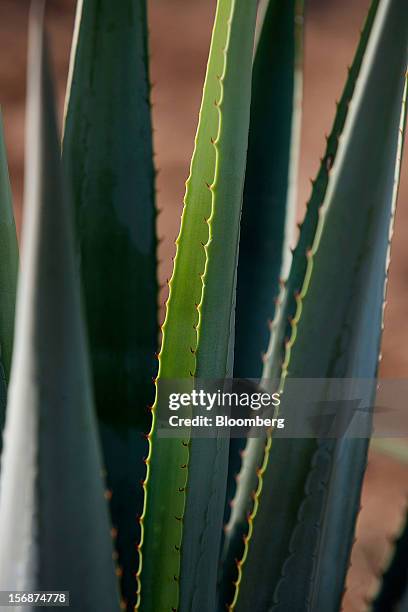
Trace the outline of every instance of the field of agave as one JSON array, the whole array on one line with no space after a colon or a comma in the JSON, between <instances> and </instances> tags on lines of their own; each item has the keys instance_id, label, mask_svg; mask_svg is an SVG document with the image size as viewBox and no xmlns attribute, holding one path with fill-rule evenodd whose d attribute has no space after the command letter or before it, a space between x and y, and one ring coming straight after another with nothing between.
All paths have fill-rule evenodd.
<instances>
[{"instance_id":1,"label":"field of agave","mask_svg":"<svg viewBox=\"0 0 408 612\"><path fill-rule=\"evenodd\" d=\"M58 130L47 40L44 30L44 3L39 0L32 5L29 38L25 196L20 267L4 141L0 133L0 424L3 431L0 471L0 591L69 591L72 610L216 612L227 609L242 612L336 612L341 609L370 439L349 437L279 438L273 431L245 440L233 438L161 437L156 426L163 399L161 381L184 381L192 390L199 379L260 379L265 387L275 379L282 394L293 379L375 379L378 367L387 276L406 119L406 77L408 58L408 9L405 0L372 0L326 144L294 251L289 250L295 233L302 96L304 1L296 0L217 0L202 101L162 327L158 325L157 234L149 70L148 12L145 0L78 0L63 128ZM376 612L408 611L408 529L403 532L375 597L367 605ZM284 403L284 417L291 419L291 405Z\"/></svg>"}]
</instances>

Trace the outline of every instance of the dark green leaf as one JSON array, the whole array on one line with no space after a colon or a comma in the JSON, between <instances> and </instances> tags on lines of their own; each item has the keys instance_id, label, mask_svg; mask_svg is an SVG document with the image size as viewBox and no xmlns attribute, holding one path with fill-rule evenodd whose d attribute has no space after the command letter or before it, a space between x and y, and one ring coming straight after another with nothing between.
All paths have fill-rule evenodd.
<instances>
[{"instance_id":1,"label":"dark green leaf","mask_svg":"<svg viewBox=\"0 0 408 612\"><path fill-rule=\"evenodd\" d=\"M73 192L77 241L90 347L94 386L108 482L112 495L110 506L113 524L117 531L116 547L122 572L122 592L130 608L136 603L137 543L139 539L138 517L143 511L143 491L140 483L145 474L144 458L148 453L147 442L141 435L151 427L148 407L154 400L155 353L157 342L157 296L154 174L149 94L146 11L146 0L82 0L78 3L76 29L73 48L63 148L63 161Z\"/></svg>"},{"instance_id":2,"label":"dark green leaf","mask_svg":"<svg viewBox=\"0 0 408 612\"><path fill-rule=\"evenodd\" d=\"M1 295L0 318L0 353L6 381L9 381L11 363L14 328L14 320L17 278L18 270L18 248L12 201L3 131L2 121L0 115L0 281Z\"/></svg>"}]
</instances>

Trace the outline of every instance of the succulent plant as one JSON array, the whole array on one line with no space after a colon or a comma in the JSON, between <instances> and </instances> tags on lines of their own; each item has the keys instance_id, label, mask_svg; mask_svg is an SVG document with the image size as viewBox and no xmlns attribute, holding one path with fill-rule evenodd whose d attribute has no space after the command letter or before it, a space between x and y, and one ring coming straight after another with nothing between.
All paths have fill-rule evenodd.
<instances>
[{"instance_id":1,"label":"succulent plant","mask_svg":"<svg viewBox=\"0 0 408 612\"><path fill-rule=\"evenodd\" d=\"M258 379L269 389L275 380L283 399L282 414L295 418L284 392L291 379L344 379L369 379L368 401L373 401L380 348L384 298L406 118L406 73L408 58L408 25L405 0L373 0L336 114L293 254L289 247L294 235L302 85L303 0L271 0L260 4L238 0L218 0L197 131L159 346L156 219L146 0L79 0L68 81L61 157L41 1L33 4L30 30L25 199L21 273L19 277L13 354L13 337L18 255L3 136L0 131L0 424L5 420L0 478L0 587L4 590L65 590L74 610L200 611L232 610L336 612L340 607L353 539L369 442L368 437L281 438L273 431L244 441L221 434L211 438L159 435L158 420L165 395L161 382L182 381L192 391L200 380ZM405 536L395 550L398 567L406 554ZM406 591L406 572L399 593Z\"/></svg>"}]
</instances>

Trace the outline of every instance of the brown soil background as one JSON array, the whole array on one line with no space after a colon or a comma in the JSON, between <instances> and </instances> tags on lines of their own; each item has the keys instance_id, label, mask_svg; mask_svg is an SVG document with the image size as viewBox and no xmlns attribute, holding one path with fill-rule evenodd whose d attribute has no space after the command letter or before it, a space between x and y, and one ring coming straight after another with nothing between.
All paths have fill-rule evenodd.
<instances>
[{"instance_id":1,"label":"brown soil background","mask_svg":"<svg viewBox=\"0 0 408 612\"><path fill-rule=\"evenodd\" d=\"M159 218L159 234L164 238L160 250L162 280L169 275L171 258L178 228L184 190L195 130L211 30L215 0L149 0L153 90L156 164L160 171L158 182L158 203L163 212ZM335 100L339 97L359 34L369 0L309 0L306 26L304 104L299 190L299 214L301 218L310 190L309 179L316 174L319 159L324 149L324 133L329 132L335 109ZM344 607L347 612L360 612L366 609L364 598L375 590L376 576L386 561L389 550L389 540L397 531L401 522L408 492L408 465L372 449L365 481L362 503ZM24 123L28 0L0 0L0 103L2 107L18 229L21 225L24 160ZM408 319L405 315L408 305L408 164L407 159L403 165L402 178L393 247L383 348L382 375L388 378L408 378ZM75 6L74 0L49 0L47 18L51 38L60 112L63 105Z\"/></svg>"}]
</instances>

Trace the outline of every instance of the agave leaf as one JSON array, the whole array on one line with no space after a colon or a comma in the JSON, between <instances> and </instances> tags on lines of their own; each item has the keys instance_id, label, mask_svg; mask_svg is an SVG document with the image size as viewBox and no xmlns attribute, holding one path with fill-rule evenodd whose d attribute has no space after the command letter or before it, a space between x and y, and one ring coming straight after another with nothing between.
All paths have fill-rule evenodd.
<instances>
[{"instance_id":1,"label":"agave leaf","mask_svg":"<svg viewBox=\"0 0 408 612\"><path fill-rule=\"evenodd\" d=\"M11 191L7 163L2 121L0 113L0 287L1 297L0 320L0 453L2 446L2 438L1 434L4 425L6 406L7 384L9 380L14 331L14 320L17 278L18 270L18 248L13 211Z\"/></svg>"},{"instance_id":2,"label":"agave leaf","mask_svg":"<svg viewBox=\"0 0 408 612\"><path fill-rule=\"evenodd\" d=\"M232 376L235 332L235 310L239 231L248 137L249 110L251 95L251 70L255 20L255 10L241 1L232 6L228 52L222 85L219 132L216 144L216 160L215 175L212 187L213 197L206 265L198 331L196 375L201 378L223 378ZM188 491L184 522L186 535L182 557L181 575L185 577L181 584L181 610L206 610L211 611L215 609L215 585L217 580L219 551L221 540L228 471L229 443L222 435L216 439L192 439L190 451Z\"/></svg>"},{"instance_id":3,"label":"agave leaf","mask_svg":"<svg viewBox=\"0 0 408 612\"><path fill-rule=\"evenodd\" d=\"M280 481L275 484L280 492L279 497L271 493L268 499L268 510L274 518L274 555L268 558L268 564L263 566L263 570L267 575L258 590L259 598L269 600L279 577L283 560L289 545L289 540L297 515L298 506L303 496L302 484L307 476L312 455L315 449L313 441L304 444L298 440L275 440L271 450L269 441L258 438L250 438L247 444L230 519L227 527L224 551L225 563L231 565L233 559L240 559L245 552L241 534L253 529L246 518L253 509L253 493L264 487L256 471L265 467L267 460L274 465L274 477ZM266 381L279 378L284 357L285 339L290 330L288 319L295 316L297 304L295 297L303 284L307 262L306 254L312 243L316 231L320 210L328 187L330 172L337 154L339 142L345 123L378 6L379 0L373 0L360 40L337 110L334 122L313 188L305 219L300 229L299 240L293 255L293 260L288 278L279 296L278 305L271 331L270 343L265 358L263 377ZM225 571L231 571L226 566Z\"/></svg>"},{"instance_id":4,"label":"agave leaf","mask_svg":"<svg viewBox=\"0 0 408 612\"><path fill-rule=\"evenodd\" d=\"M13 362L2 465L0 507L0 531L2 544L0 554L0 582L2 590L70 590L70 604L77 610L120 609L112 555L112 543L101 472L101 466L74 258L70 211L61 174L59 141L57 133L52 87L42 26L43 3L34 3L30 31L28 101L28 121L26 193L23 235L23 263L18 292L16 349Z\"/></svg>"},{"instance_id":5,"label":"agave leaf","mask_svg":"<svg viewBox=\"0 0 408 612\"><path fill-rule=\"evenodd\" d=\"M304 298L297 330L299 334L291 347L287 362L289 376L372 378L376 377L383 322L383 312L390 244L399 182L401 158L406 119L406 73L408 58L408 25L404 17L406 6L401 0L383 0L379 7L347 122L312 249L308 255L308 267L302 291ZM323 488L320 528L308 597L312 609L336 610L340 603L353 540L355 523L359 508L361 487L367 459L368 439L341 438L333 441L321 440L312 460L312 471L322 484L327 461L330 472L329 486ZM326 331L318 355L310 343L317 333L316 318ZM314 498L310 493L310 500L305 499L300 510L304 524L312 526L314 520L308 511ZM280 609L285 609L285 590L291 600L287 582L283 580L277 594L281 598ZM313 549L313 541L308 541L302 552ZM327 289L334 273L337 283ZM296 529L291 544L296 551Z\"/></svg>"},{"instance_id":6,"label":"agave leaf","mask_svg":"<svg viewBox=\"0 0 408 612\"><path fill-rule=\"evenodd\" d=\"M223 378L231 374L234 302L239 226L248 133L252 58L256 11L255 2L249 5L241 0L219 0L217 9L190 176L187 182L185 202L168 302L160 356L159 379L187 379L193 388L195 376L202 378ZM143 522L145 528L141 569L141 609L146 610L177 609L188 610L213 610L215 605L215 585L225 492L228 455L228 440L191 441L191 456L187 439L158 439L153 428L151 452L148 459L147 496ZM160 409L160 385L153 413ZM188 470L189 482L186 490Z\"/></svg>"},{"instance_id":7,"label":"agave leaf","mask_svg":"<svg viewBox=\"0 0 408 612\"><path fill-rule=\"evenodd\" d=\"M241 225L240 248L237 283L237 299L234 377L260 378L262 374L261 350L266 351L269 337L268 321L274 317L274 299L279 291L279 276L286 277L290 260L290 244L293 239L296 209L296 191L300 137L302 82L303 0L271 0L266 13L254 61L250 126L247 163Z\"/></svg>"},{"instance_id":8,"label":"agave leaf","mask_svg":"<svg viewBox=\"0 0 408 612\"><path fill-rule=\"evenodd\" d=\"M296 211L296 191L300 137L302 82L303 0L271 0L268 5L259 9L259 35L253 70L251 112L246 173L241 224L237 288L234 374L235 378L260 378L262 371L261 351L266 351L269 334L268 321L273 318L275 307L274 302L279 289L279 277L287 275ZM235 571L234 561L242 547L242 536L246 527L245 514L241 525L228 530L224 553L230 556L224 560L223 567L227 574L224 579L228 589L232 588L232 575ZM244 446L244 440L231 439L227 501L234 497L235 477L241 466L241 450ZM245 467L253 476L260 457L248 450L248 459L251 464ZM235 499L233 512L241 506L241 502ZM233 546L230 540L233 536L235 541Z\"/></svg>"},{"instance_id":9,"label":"agave leaf","mask_svg":"<svg viewBox=\"0 0 408 612\"><path fill-rule=\"evenodd\" d=\"M383 0L379 5L357 83L311 248L307 252L306 274L297 298L297 307L283 364L281 384L289 377L302 378L374 378L376 374L382 325L383 306L391 231L398 185L405 113L405 79L408 45L408 25L404 19L405 3L401 0ZM340 604L359 504L361 485L366 463L368 439L339 438L330 440L280 440L284 456L294 449L300 457L310 454L310 470L300 488L304 497L297 509L297 519L293 525L286 556L280 568L281 579L274 583L274 600L271 591L261 599L275 610L300 609L337 610ZM272 515L268 501L278 489L282 508L295 498L287 498L277 486L283 480L274 469L274 443L272 439L272 453L262 478L263 488L245 563L248 574L243 573L238 609L244 609L247 601L257 595L249 578L266 562L262 550L271 556L275 531L271 532L271 542L265 541L264 522ZM297 577L296 586L289 578L294 572ZM295 470L291 477L299 478ZM304 464L298 467L304 473Z\"/></svg>"},{"instance_id":10,"label":"agave leaf","mask_svg":"<svg viewBox=\"0 0 408 612\"><path fill-rule=\"evenodd\" d=\"M0 336L1 358L6 379L9 381L11 362L14 328L14 317L18 268L18 248L9 177L7 163L2 121L0 115L0 276L1 298L0 321Z\"/></svg>"},{"instance_id":11,"label":"agave leaf","mask_svg":"<svg viewBox=\"0 0 408 612\"><path fill-rule=\"evenodd\" d=\"M147 408L154 400L155 351L158 343L154 175L149 94L146 11L146 0L123 0L119 2L82 0L78 4L69 82L63 152L63 161L72 188L81 276L88 328L95 395L109 488L113 492L110 506L122 576L122 592L130 608L136 603L137 543L139 539L138 517L143 509L143 492L141 483L146 469L142 460L147 454L147 441L141 436L150 428L150 416Z\"/></svg>"}]
</instances>

